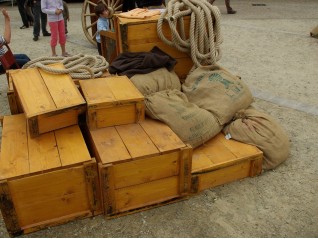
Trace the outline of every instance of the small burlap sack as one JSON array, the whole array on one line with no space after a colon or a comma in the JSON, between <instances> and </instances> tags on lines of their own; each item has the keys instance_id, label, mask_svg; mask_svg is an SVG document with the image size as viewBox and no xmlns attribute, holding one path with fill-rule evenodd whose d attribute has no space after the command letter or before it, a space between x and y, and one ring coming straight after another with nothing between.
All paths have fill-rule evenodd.
<instances>
[{"instance_id":1,"label":"small burlap sack","mask_svg":"<svg viewBox=\"0 0 318 239\"><path fill-rule=\"evenodd\" d=\"M150 73L144 74L137 74L130 78L130 79L139 91L145 96L156 92L170 89L174 89L181 90L181 84L179 78L175 72L173 71L169 71L165 68L161 68L157 70Z\"/></svg>"},{"instance_id":2,"label":"small burlap sack","mask_svg":"<svg viewBox=\"0 0 318 239\"><path fill-rule=\"evenodd\" d=\"M317 26L310 32L310 36L316 38L318 38L318 26Z\"/></svg>"},{"instance_id":3,"label":"small burlap sack","mask_svg":"<svg viewBox=\"0 0 318 239\"><path fill-rule=\"evenodd\" d=\"M268 115L255 109L254 107L250 106L248 109L239 111L235 116L234 120L224 127L223 131L226 135L230 133L230 137L238 141L258 147L264 153L263 168L264 170L272 169L276 167L288 158L289 154L290 145L288 136L284 130L278 123L278 122Z\"/></svg>"},{"instance_id":4,"label":"small burlap sack","mask_svg":"<svg viewBox=\"0 0 318 239\"><path fill-rule=\"evenodd\" d=\"M201 145L222 131L222 127L218 123L215 117L209 112L200 108L194 104L189 102L186 97L181 91L175 90L168 90L154 93L145 97L145 103L146 107L145 112L150 117L161 121L168 125L178 136L183 142L189 144L194 148Z\"/></svg>"},{"instance_id":5,"label":"small burlap sack","mask_svg":"<svg viewBox=\"0 0 318 239\"><path fill-rule=\"evenodd\" d=\"M235 113L241 109L245 109L252 103L253 99L251 92L245 83L237 77L233 75L223 68L216 65L215 66L201 67L198 68L188 75L183 85L182 83L182 90L186 95L189 101L210 112L216 117L220 125L223 125L231 120Z\"/></svg>"}]
</instances>

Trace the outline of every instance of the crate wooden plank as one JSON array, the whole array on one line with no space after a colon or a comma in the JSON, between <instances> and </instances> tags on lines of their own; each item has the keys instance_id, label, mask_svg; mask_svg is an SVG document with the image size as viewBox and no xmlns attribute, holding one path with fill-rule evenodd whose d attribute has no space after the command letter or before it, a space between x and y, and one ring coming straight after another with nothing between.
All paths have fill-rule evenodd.
<instances>
[{"instance_id":1,"label":"crate wooden plank","mask_svg":"<svg viewBox=\"0 0 318 239\"><path fill-rule=\"evenodd\" d=\"M71 107L77 105L84 104L85 102L83 98L77 88L72 79L68 74L64 74L56 75L49 72L43 71L42 69L38 69L44 81L55 104L56 108L60 108ZM54 69L66 69L62 63L56 63L49 66Z\"/></svg>"},{"instance_id":2,"label":"crate wooden plank","mask_svg":"<svg viewBox=\"0 0 318 239\"><path fill-rule=\"evenodd\" d=\"M29 157L30 169L30 173L49 170L53 168L61 167L61 163L58 150L56 143L55 136L54 132L50 132L39 136L35 138L31 138L31 137L28 131L28 147Z\"/></svg>"},{"instance_id":3,"label":"crate wooden plank","mask_svg":"<svg viewBox=\"0 0 318 239\"><path fill-rule=\"evenodd\" d=\"M140 124L147 134L155 144L160 152L166 152L172 150L178 149L186 146L174 132L165 124L159 121L151 120L144 120L146 121L141 121ZM160 131L156 130L160 127Z\"/></svg>"},{"instance_id":4,"label":"crate wooden plank","mask_svg":"<svg viewBox=\"0 0 318 239\"><path fill-rule=\"evenodd\" d=\"M97 156L100 161L104 164L114 163L132 159L126 147L118 133L114 127L107 127L98 130L94 130L90 131L91 134L94 139L94 143L95 151L99 152L95 154L97 155Z\"/></svg>"},{"instance_id":5,"label":"crate wooden plank","mask_svg":"<svg viewBox=\"0 0 318 239\"><path fill-rule=\"evenodd\" d=\"M93 79L88 81L86 80L80 80L79 83L80 85L88 105L89 106L95 106L94 109L98 105L104 103L107 105L111 104L108 102L113 102L115 101L115 97L110 89L106 80L103 80L106 78L96 78L98 79Z\"/></svg>"},{"instance_id":6,"label":"crate wooden plank","mask_svg":"<svg viewBox=\"0 0 318 239\"><path fill-rule=\"evenodd\" d=\"M117 212L121 212L136 208L143 207L154 204L177 197L178 197L178 185L179 177L175 176L176 177L171 177L154 181L147 183L129 187L123 188L115 191L116 202L116 206Z\"/></svg>"},{"instance_id":7,"label":"crate wooden plank","mask_svg":"<svg viewBox=\"0 0 318 239\"><path fill-rule=\"evenodd\" d=\"M136 158L144 156L150 156L155 155L159 153L159 151L157 148L149 138L145 132L139 124L127 124L129 125L125 125L115 126L115 127L123 141L132 158Z\"/></svg>"},{"instance_id":8,"label":"crate wooden plank","mask_svg":"<svg viewBox=\"0 0 318 239\"><path fill-rule=\"evenodd\" d=\"M55 104L51 97L48 89L46 85L45 85L39 72L36 68L28 68L30 69L19 70L12 73L14 86L15 87L15 91L19 92L19 97L21 101L23 108L27 118L37 115L41 112L47 112L55 110L56 108Z\"/></svg>"},{"instance_id":9,"label":"crate wooden plank","mask_svg":"<svg viewBox=\"0 0 318 239\"><path fill-rule=\"evenodd\" d=\"M2 130L1 156L0 167L0 179L5 179L13 177L19 175L27 174L30 172L28 156L28 144L26 134L27 136L27 130L25 116L22 114L9 117L4 117L3 121L3 125L5 125ZM9 138L11 140L5 140Z\"/></svg>"},{"instance_id":10,"label":"crate wooden plank","mask_svg":"<svg viewBox=\"0 0 318 239\"><path fill-rule=\"evenodd\" d=\"M112 77L102 78L86 81L81 80L79 83L84 96L87 102L88 109L87 110L87 122L90 129L97 129L110 126L134 123L144 119L144 97L126 76L114 76Z\"/></svg>"},{"instance_id":11,"label":"crate wooden plank","mask_svg":"<svg viewBox=\"0 0 318 239\"><path fill-rule=\"evenodd\" d=\"M62 166L65 166L83 162L92 160L86 146L84 139L78 126L76 125L57 130L55 131L55 135L59 153Z\"/></svg>"},{"instance_id":12,"label":"crate wooden plank","mask_svg":"<svg viewBox=\"0 0 318 239\"><path fill-rule=\"evenodd\" d=\"M113 93L115 98L117 102L122 103L131 102L132 100L136 101L140 101L144 99L144 97L133 84L126 76L117 76L113 81L111 78L107 78L107 83L109 87Z\"/></svg>"}]
</instances>

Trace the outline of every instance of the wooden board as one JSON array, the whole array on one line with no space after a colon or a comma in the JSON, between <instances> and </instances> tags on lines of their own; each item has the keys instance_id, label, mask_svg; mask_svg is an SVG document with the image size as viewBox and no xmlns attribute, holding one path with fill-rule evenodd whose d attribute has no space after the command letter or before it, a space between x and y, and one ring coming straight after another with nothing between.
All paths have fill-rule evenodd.
<instances>
[{"instance_id":1,"label":"wooden board","mask_svg":"<svg viewBox=\"0 0 318 239\"><path fill-rule=\"evenodd\" d=\"M58 129L77 124L78 122L78 115L84 111L85 103L86 103L70 76L66 74L58 75L49 73L37 68L31 68L12 71L9 76L12 77L14 89L18 99L22 106L25 115L27 119L31 137L35 137L41 134ZM64 67L61 62L49 66L58 69L63 69Z\"/></svg>"},{"instance_id":2,"label":"wooden board","mask_svg":"<svg viewBox=\"0 0 318 239\"><path fill-rule=\"evenodd\" d=\"M249 145L233 140L229 140L225 139L224 134L220 133L203 145L195 149L193 153L192 166L192 191L196 193L208 188L213 188L213 187L248 177L252 177L260 174L262 170L263 153L255 146Z\"/></svg>"},{"instance_id":3,"label":"wooden board","mask_svg":"<svg viewBox=\"0 0 318 239\"><path fill-rule=\"evenodd\" d=\"M191 170L192 148L184 144L167 125L155 120L147 119L139 123L115 126L94 130L89 130L90 143L93 147L92 151L98 162L101 189L103 198L104 213L109 216L143 207L147 207L153 205L169 200L183 197L189 194L191 189Z\"/></svg>"},{"instance_id":4,"label":"wooden board","mask_svg":"<svg viewBox=\"0 0 318 239\"><path fill-rule=\"evenodd\" d=\"M81 80L79 83L83 94L87 102L87 122L90 129L97 129L110 126L117 125L136 123L144 119L144 97L126 76L115 76L111 77L94 79L89 81Z\"/></svg>"},{"instance_id":5,"label":"wooden board","mask_svg":"<svg viewBox=\"0 0 318 239\"><path fill-rule=\"evenodd\" d=\"M93 216L102 213L101 204L101 195L99 191L99 183L96 160L92 159L86 146L84 139L78 126L76 125L46 133L32 139L27 129L26 119L23 113L10 116L4 116L3 121L2 141L0 159L0 208L8 231L11 237L39 230L46 227L60 224L80 218Z\"/></svg>"}]
</instances>

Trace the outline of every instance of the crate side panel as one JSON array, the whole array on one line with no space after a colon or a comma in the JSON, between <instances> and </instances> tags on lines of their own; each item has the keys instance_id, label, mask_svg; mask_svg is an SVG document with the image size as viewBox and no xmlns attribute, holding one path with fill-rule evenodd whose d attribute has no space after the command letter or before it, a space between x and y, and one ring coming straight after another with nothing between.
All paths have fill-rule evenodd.
<instances>
[{"instance_id":1,"label":"crate side panel","mask_svg":"<svg viewBox=\"0 0 318 239\"><path fill-rule=\"evenodd\" d=\"M237 164L227 167L206 173L198 174L197 175L199 178L199 182L198 191L201 191L206 189L211 188L231 182L248 177L249 177L250 169L250 162L251 161L247 160Z\"/></svg>"},{"instance_id":2,"label":"crate side panel","mask_svg":"<svg viewBox=\"0 0 318 239\"><path fill-rule=\"evenodd\" d=\"M165 201L179 196L178 188L179 186L178 182L179 180L177 176L173 177L158 180L147 183L115 190L116 206L117 211L120 212L147 206Z\"/></svg>"},{"instance_id":3,"label":"crate side panel","mask_svg":"<svg viewBox=\"0 0 318 239\"><path fill-rule=\"evenodd\" d=\"M4 179L22 175L30 173L29 164L27 133L26 119L24 114L18 114L16 115L8 116L4 116L3 123L2 135L0 167L0 179Z\"/></svg>"},{"instance_id":4,"label":"crate side panel","mask_svg":"<svg viewBox=\"0 0 318 239\"><path fill-rule=\"evenodd\" d=\"M62 165L63 166L65 166L83 162L90 161L91 159L90 155L82 134L78 125L74 125L76 126L72 126L58 130L55 131L55 135L58 148Z\"/></svg>"},{"instance_id":5,"label":"crate side panel","mask_svg":"<svg viewBox=\"0 0 318 239\"><path fill-rule=\"evenodd\" d=\"M76 107L72 109L62 110L56 111L49 113L37 116L36 119L37 117L38 130L39 134L45 133L50 131L62 128L69 126L78 124L78 118L79 112L81 107L78 106L76 109Z\"/></svg>"},{"instance_id":6,"label":"crate side panel","mask_svg":"<svg viewBox=\"0 0 318 239\"><path fill-rule=\"evenodd\" d=\"M115 126L118 132L129 152L132 158L142 157L143 156L147 156L149 157L159 153L159 151L155 145L153 143L146 133L139 124L129 124L125 125Z\"/></svg>"},{"instance_id":7,"label":"crate side panel","mask_svg":"<svg viewBox=\"0 0 318 239\"><path fill-rule=\"evenodd\" d=\"M103 108L96 110L96 122L97 128L101 128L111 126L118 125L135 123L137 121L136 106L135 104L127 104L123 105L118 105L113 107Z\"/></svg>"},{"instance_id":8,"label":"crate side panel","mask_svg":"<svg viewBox=\"0 0 318 239\"><path fill-rule=\"evenodd\" d=\"M97 160L103 164L115 163L118 162L131 159L131 157L124 144L122 140L114 127L107 127L102 129L94 130L89 131L94 149L96 156Z\"/></svg>"},{"instance_id":9,"label":"crate side panel","mask_svg":"<svg viewBox=\"0 0 318 239\"><path fill-rule=\"evenodd\" d=\"M169 177L174 176L179 174L179 163L180 151L169 153L163 155L146 158L141 159L119 164L113 165L115 183L114 184L116 189L130 186L145 183L156 180Z\"/></svg>"},{"instance_id":10,"label":"crate side panel","mask_svg":"<svg viewBox=\"0 0 318 239\"><path fill-rule=\"evenodd\" d=\"M58 75L39 69L40 74L41 74L43 79L57 108L63 108L86 103L82 96L78 90L71 77L67 74L60 74ZM54 64L50 65L51 68L56 69L66 69L62 63L57 63L59 64Z\"/></svg>"},{"instance_id":11,"label":"crate side panel","mask_svg":"<svg viewBox=\"0 0 318 239\"><path fill-rule=\"evenodd\" d=\"M89 204L83 166L80 166L38 175L10 181L8 182L11 194L18 217L19 225L22 227L28 227L29 225L36 224L72 214L89 210Z\"/></svg>"},{"instance_id":12,"label":"crate side panel","mask_svg":"<svg viewBox=\"0 0 318 239\"><path fill-rule=\"evenodd\" d=\"M55 110L56 108L55 104L39 72L36 68L29 68L31 69L26 69L15 71L12 75L15 90L20 100L24 110L27 117L28 118L32 116L37 115L41 113Z\"/></svg>"}]
</instances>

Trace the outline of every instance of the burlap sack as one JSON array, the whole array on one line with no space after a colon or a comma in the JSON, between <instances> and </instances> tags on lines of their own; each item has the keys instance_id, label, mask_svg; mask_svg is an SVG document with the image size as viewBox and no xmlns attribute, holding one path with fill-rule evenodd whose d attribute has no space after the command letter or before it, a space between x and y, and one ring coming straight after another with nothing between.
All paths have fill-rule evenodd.
<instances>
[{"instance_id":1,"label":"burlap sack","mask_svg":"<svg viewBox=\"0 0 318 239\"><path fill-rule=\"evenodd\" d=\"M318 26L317 26L310 32L310 36L316 38L318 38Z\"/></svg>"},{"instance_id":2,"label":"burlap sack","mask_svg":"<svg viewBox=\"0 0 318 239\"><path fill-rule=\"evenodd\" d=\"M179 78L175 72L173 71L169 71L165 68L161 68L153 72L146 74L137 74L130 78L130 79L139 91L145 96L156 92L170 89L174 89L181 90L181 84Z\"/></svg>"},{"instance_id":3,"label":"burlap sack","mask_svg":"<svg viewBox=\"0 0 318 239\"><path fill-rule=\"evenodd\" d=\"M146 107L145 112L150 117L161 121L168 125L178 136L182 141L190 145L194 148L201 145L219 133L222 129L213 115L209 112L200 108L194 104L189 102L184 94L177 90L168 90L154 93L145 97L145 103Z\"/></svg>"},{"instance_id":4,"label":"burlap sack","mask_svg":"<svg viewBox=\"0 0 318 239\"><path fill-rule=\"evenodd\" d=\"M201 108L205 109L212 113L217 119L221 125L223 125L231 120L235 113L241 109L245 109L252 103L253 99L251 92L244 82L224 69L218 66L211 66L209 67L200 67L190 73L186 79L184 84L182 84L182 90L186 95L189 101L190 102L195 104Z\"/></svg>"},{"instance_id":5,"label":"burlap sack","mask_svg":"<svg viewBox=\"0 0 318 239\"><path fill-rule=\"evenodd\" d=\"M222 129L225 134L230 134L231 138L241 142L256 146L263 152L264 156L263 165L263 170L272 169L276 167L288 158L290 145L289 144L289 139L286 133L283 128L279 125L277 121L267 114L259 111L254 108L255 107L250 106L247 110L242 110L235 115L235 119Z\"/></svg>"}]
</instances>

